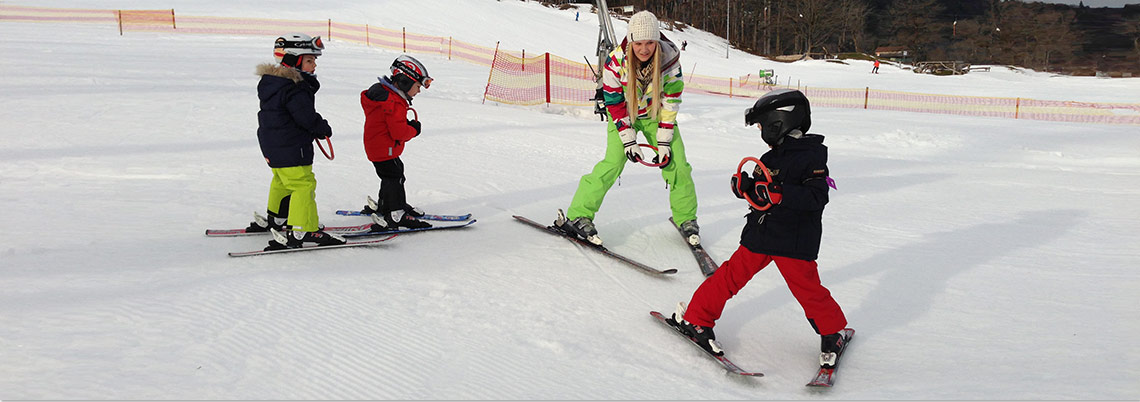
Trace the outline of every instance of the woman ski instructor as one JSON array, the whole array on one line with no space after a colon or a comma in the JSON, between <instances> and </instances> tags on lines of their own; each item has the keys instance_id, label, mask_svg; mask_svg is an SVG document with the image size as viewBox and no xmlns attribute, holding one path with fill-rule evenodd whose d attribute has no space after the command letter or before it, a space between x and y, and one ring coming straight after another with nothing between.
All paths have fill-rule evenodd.
<instances>
[{"instance_id":1,"label":"woman ski instructor","mask_svg":"<svg viewBox=\"0 0 1140 402\"><path fill-rule=\"evenodd\" d=\"M657 18L650 11L641 11L631 16L628 32L621 45L611 52L603 68L602 86L608 121L607 147L604 159L596 164L591 172L582 177L565 216L560 213L554 224L565 231L599 245L603 242L592 222L606 194L623 170L626 161L639 162L645 158L637 139L637 132L641 132L650 144L656 144L658 154L652 158L654 163L663 163L661 174L669 188L669 199L673 218L691 244L700 244L699 229L696 220L697 199L691 174L692 168L687 161L676 121L683 85L678 47L659 31Z\"/></svg>"}]
</instances>

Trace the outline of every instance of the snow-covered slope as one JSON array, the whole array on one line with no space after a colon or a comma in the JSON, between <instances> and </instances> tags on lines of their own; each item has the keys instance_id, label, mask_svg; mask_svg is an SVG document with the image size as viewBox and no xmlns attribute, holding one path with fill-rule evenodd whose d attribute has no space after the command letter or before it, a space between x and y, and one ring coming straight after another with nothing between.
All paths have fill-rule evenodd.
<instances>
[{"instance_id":1,"label":"snow-covered slope","mask_svg":"<svg viewBox=\"0 0 1140 402\"><path fill-rule=\"evenodd\" d=\"M858 332L835 388L821 393L803 388L814 368L819 341L773 266L761 272L730 302L716 330L731 358L765 378L736 379L652 321L646 312L686 301L704 278L668 221L667 194L657 170L631 164L597 216L598 227L611 248L653 265L680 269L674 277L654 278L512 221L512 213L547 221L568 204L578 181L604 153L604 126L586 109L481 104L487 68L422 55L437 82L414 100L425 130L405 151L410 201L431 212L473 212L480 222L465 230L400 236L385 246L236 259L224 252L260 248L267 238L204 238L202 229L244 226L264 205L270 175L256 146L255 64L268 60L272 38L130 33L120 38L116 27L2 23L0 33L20 49L0 58L0 210L8 231L0 250L0 399L1135 399L1140 397L1140 349L1128 337L1140 330L1136 237L1140 221L1140 138L1135 127L816 108L812 130L826 135L837 186L824 217L821 275ZM579 58L593 53L597 19L526 2L481 0L344 2L111 1L95 6L79 1L41 0L46 7L166 8L191 15L334 19L385 26ZM1060 77L1000 70L958 77L928 77L885 67L874 77L867 66L814 62L779 64L724 51L709 35L689 30L684 62L700 74L738 75L772 66L818 86L886 88L931 93L961 93L1088 101L1140 102L1140 81ZM359 95L398 54L332 41L319 63L318 109L333 125L336 160L317 160L318 206L326 225L361 223L331 212L360 206L378 183L362 151ZM740 158L765 151L756 131L740 124L749 100L687 94L679 120L697 185L704 244L719 261L734 252L747 206L728 192L727 181Z\"/></svg>"}]
</instances>

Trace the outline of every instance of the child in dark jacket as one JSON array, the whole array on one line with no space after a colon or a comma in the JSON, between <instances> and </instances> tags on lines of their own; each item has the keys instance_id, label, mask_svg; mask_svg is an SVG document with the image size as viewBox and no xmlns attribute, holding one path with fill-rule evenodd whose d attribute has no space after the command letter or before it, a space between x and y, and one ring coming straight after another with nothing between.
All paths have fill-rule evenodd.
<instances>
[{"instance_id":1,"label":"child in dark jacket","mask_svg":"<svg viewBox=\"0 0 1140 402\"><path fill-rule=\"evenodd\" d=\"M315 95L320 86L315 75L316 58L321 55L323 44L319 36L315 38L302 34L290 34L277 38L275 45L276 64L260 64L255 71L261 78L257 88L260 105L257 135L262 154L273 173L267 208L269 219L252 223L249 230L273 231L274 237L265 250L303 247L303 243L315 243L319 246L345 244L344 238L321 231L315 200L316 180L312 170L314 156L313 141L332 137L332 131L328 123L315 109Z\"/></svg>"},{"instance_id":2,"label":"child in dark jacket","mask_svg":"<svg viewBox=\"0 0 1140 402\"><path fill-rule=\"evenodd\" d=\"M750 209L737 252L698 287L687 307L681 302L669 323L681 329L698 341L702 347L714 354L723 354L713 332L714 323L720 316L728 299L736 295L751 278L770 263L774 262L793 294L804 310L809 323L821 337L820 366L833 366L844 342L841 334L847 323L841 308L820 281L816 262L822 233L822 213L828 201L828 185L827 150L820 135L806 133L810 126L810 108L807 98L800 91L783 89L767 93L746 113L746 123L750 125L759 123L763 139L771 149L759 158L772 177L769 183L759 164L751 177L745 172L731 178L732 189L736 197L749 200Z\"/></svg>"},{"instance_id":3,"label":"child in dark jacket","mask_svg":"<svg viewBox=\"0 0 1140 402\"><path fill-rule=\"evenodd\" d=\"M379 81L361 93L361 104L366 117L363 138L366 154L373 165L380 182L377 202L369 199L369 203L361 212L373 215L372 231L390 231L405 228L415 229L431 227L427 222L415 219L424 215L422 211L408 204L406 198L404 164L400 158L406 142L419 135L422 127L418 119L407 119L407 113L410 108L412 98L424 88L428 88L432 81L425 67L412 56L402 55L392 62L390 76L380 77Z\"/></svg>"}]
</instances>

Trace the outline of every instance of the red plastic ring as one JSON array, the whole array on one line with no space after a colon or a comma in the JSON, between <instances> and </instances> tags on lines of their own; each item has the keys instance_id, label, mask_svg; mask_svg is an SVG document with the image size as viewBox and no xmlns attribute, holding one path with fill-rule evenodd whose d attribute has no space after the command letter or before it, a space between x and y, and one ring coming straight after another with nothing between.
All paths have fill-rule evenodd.
<instances>
[{"instance_id":1,"label":"red plastic ring","mask_svg":"<svg viewBox=\"0 0 1140 402\"><path fill-rule=\"evenodd\" d=\"M746 163L751 161L755 163L759 169L764 175L767 183L771 183L772 179L769 170L758 158L752 157L744 157L738 165L737 174L739 175L743 173L743 168ZM759 211L764 211L772 207L771 202L762 207L753 202L749 197L745 196L745 200L755 209Z\"/></svg>"},{"instance_id":2,"label":"red plastic ring","mask_svg":"<svg viewBox=\"0 0 1140 402\"><path fill-rule=\"evenodd\" d=\"M647 160L643 157L639 162L645 166L654 167L660 167L664 166L668 164L671 157L667 157L664 161L657 163L650 163L645 161ZM658 148L652 145L644 143L637 144L641 147L647 147L652 149L656 153L658 152Z\"/></svg>"}]
</instances>

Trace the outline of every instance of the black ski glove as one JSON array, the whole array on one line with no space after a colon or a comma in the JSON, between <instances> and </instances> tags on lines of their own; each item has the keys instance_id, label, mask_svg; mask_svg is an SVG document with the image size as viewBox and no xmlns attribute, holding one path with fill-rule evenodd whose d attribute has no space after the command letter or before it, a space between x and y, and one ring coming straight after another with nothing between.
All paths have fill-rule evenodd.
<instances>
[{"instance_id":1,"label":"black ski glove","mask_svg":"<svg viewBox=\"0 0 1140 402\"><path fill-rule=\"evenodd\" d=\"M742 173L732 175L731 184L733 194L740 199L744 199L747 193L754 191L756 180L749 176L747 172L740 172Z\"/></svg>"},{"instance_id":2,"label":"black ski glove","mask_svg":"<svg viewBox=\"0 0 1140 402\"><path fill-rule=\"evenodd\" d=\"M420 134L421 130L421 123L417 120L408 120L407 123L410 126L415 130L417 136Z\"/></svg>"}]
</instances>

